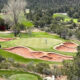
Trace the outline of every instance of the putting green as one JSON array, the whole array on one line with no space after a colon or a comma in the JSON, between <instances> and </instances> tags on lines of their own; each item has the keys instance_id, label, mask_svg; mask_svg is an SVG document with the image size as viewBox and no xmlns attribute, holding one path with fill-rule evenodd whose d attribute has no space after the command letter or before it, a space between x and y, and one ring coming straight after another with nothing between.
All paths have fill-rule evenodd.
<instances>
[{"instance_id":1,"label":"putting green","mask_svg":"<svg viewBox=\"0 0 80 80\"><path fill-rule=\"evenodd\" d=\"M10 78L9 76L9 80L38 80L37 76L29 74L18 74L14 75L13 74Z\"/></svg>"},{"instance_id":2,"label":"putting green","mask_svg":"<svg viewBox=\"0 0 80 80\"><path fill-rule=\"evenodd\" d=\"M18 39L6 42L4 42L0 43L1 44L3 48L10 47L20 46L33 48L34 49L49 49L54 47L52 46L55 46L64 42L65 41L57 39L49 38L18 38Z\"/></svg>"}]
</instances>

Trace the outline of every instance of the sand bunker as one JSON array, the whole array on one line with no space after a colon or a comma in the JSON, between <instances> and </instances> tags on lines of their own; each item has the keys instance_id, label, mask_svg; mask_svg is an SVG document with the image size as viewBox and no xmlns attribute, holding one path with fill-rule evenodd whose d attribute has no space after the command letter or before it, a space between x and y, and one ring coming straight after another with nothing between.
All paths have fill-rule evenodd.
<instances>
[{"instance_id":1,"label":"sand bunker","mask_svg":"<svg viewBox=\"0 0 80 80\"><path fill-rule=\"evenodd\" d=\"M33 58L28 48L20 47L16 47L12 48L8 48L4 49L6 50L13 53L17 54L26 58Z\"/></svg>"},{"instance_id":2,"label":"sand bunker","mask_svg":"<svg viewBox=\"0 0 80 80\"><path fill-rule=\"evenodd\" d=\"M52 60L58 61L69 60L67 59L71 60L73 58L71 56L67 56L54 53L48 53L47 56L52 58Z\"/></svg>"},{"instance_id":3,"label":"sand bunker","mask_svg":"<svg viewBox=\"0 0 80 80\"><path fill-rule=\"evenodd\" d=\"M62 44L67 47L76 48L78 45L74 43L71 42L67 42Z\"/></svg>"},{"instance_id":4,"label":"sand bunker","mask_svg":"<svg viewBox=\"0 0 80 80\"><path fill-rule=\"evenodd\" d=\"M41 56L43 57L40 57L40 59L45 60L52 61L52 57L45 56Z\"/></svg>"},{"instance_id":5,"label":"sand bunker","mask_svg":"<svg viewBox=\"0 0 80 80\"><path fill-rule=\"evenodd\" d=\"M70 42L65 42L67 43L63 43L63 44L58 46L57 48L56 46L56 50L60 51L69 52L77 52L77 47L78 45L74 43Z\"/></svg>"},{"instance_id":6,"label":"sand bunker","mask_svg":"<svg viewBox=\"0 0 80 80\"><path fill-rule=\"evenodd\" d=\"M64 60L71 60L73 58L69 56L66 56L54 53L42 52L40 52L36 51L36 52L29 49L30 48L18 47L14 47L12 48L8 48L4 49L6 50L13 53L24 57L25 58L39 59L43 60L52 61L62 62Z\"/></svg>"},{"instance_id":7,"label":"sand bunker","mask_svg":"<svg viewBox=\"0 0 80 80\"><path fill-rule=\"evenodd\" d=\"M5 80L7 79L1 78L0 79L1 80Z\"/></svg>"},{"instance_id":8,"label":"sand bunker","mask_svg":"<svg viewBox=\"0 0 80 80\"><path fill-rule=\"evenodd\" d=\"M43 52L31 52L31 54L32 54L34 58L39 58L45 55L45 53Z\"/></svg>"},{"instance_id":9,"label":"sand bunker","mask_svg":"<svg viewBox=\"0 0 80 80\"><path fill-rule=\"evenodd\" d=\"M0 42L8 41L13 40L13 38L0 38Z\"/></svg>"}]
</instances>

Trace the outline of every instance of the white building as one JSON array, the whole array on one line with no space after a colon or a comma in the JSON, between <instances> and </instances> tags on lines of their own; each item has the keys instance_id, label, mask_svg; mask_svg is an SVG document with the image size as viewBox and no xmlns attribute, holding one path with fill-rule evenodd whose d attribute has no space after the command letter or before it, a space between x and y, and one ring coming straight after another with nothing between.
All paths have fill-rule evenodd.
<instances>
[{"instance_id":1,"label":"white building","mask_svg":"<svg viewBox=\"0 0 80 80\"><path fill-rule=\"evenodd\" d=\"M27 14L30 13L30 9L26 9L25 11Z\"/></svg>"},{"instance_id":2,"label":"white building","mask_svg":"<svg viewBox=\"0 0 80 80\"><path fill-rule=\"evenodd\" d=\"M42 80L55 80L55 76L54 75L51 77L46 77Z\"/></svg>"}]
</instances>

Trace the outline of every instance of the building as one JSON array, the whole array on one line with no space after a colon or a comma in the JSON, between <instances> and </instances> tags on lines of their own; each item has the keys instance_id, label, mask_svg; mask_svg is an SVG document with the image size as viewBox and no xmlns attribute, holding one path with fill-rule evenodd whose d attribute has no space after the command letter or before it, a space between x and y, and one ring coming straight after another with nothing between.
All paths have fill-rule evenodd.
<instances>
[{"instance_id":1,"label":"building","mask_svg":"<svg viewBox=\"0 0 80 80\"><path fill-rule=\"evenodd\" d=\"M51 77L46 77L42 80L55 80L55 76L54 75Z\"/></svg>"}]
</instances>

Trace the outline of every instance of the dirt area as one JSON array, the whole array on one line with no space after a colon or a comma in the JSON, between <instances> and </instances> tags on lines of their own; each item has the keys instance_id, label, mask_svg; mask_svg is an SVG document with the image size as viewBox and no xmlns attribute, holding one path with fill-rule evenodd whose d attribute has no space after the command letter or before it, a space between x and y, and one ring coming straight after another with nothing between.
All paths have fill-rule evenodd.
<instances>
[{"instance_id":1,"label":"dirt area","mask_svg":"<svg viewBox=\"0 0 80 80\"><path fill-rule=\"evenodd\" d=\"M56 80L67 80L67 76L59 76L61 77L57 77Z\"/></svg>"},{"instance_id":2,"label":"dirt area","mask_svg":"<svg viewBox=\"0 0 80 80\"><path fill-rule=\"evenodd\" d=\"M52 62L53 60L62 62L64 60L71 60L73 58L71 56L67 56L54 53L48 53L47 55L48 57L52 57Z\"/></svg>"},{"instance_id":3,"label":"dirt area","mask_svg":"<svg viewBox=\"0 0 80 80\"><path fill-rule=\"evenodd\" d=\"M63 46L74 48L76 48L78 45L74 43L70 42L62 43L65 45Z\"/></svg>"},{"instance_id":4,"label":"dirt area","mask_svg":"<svg viewBox=\"0 0 80 80\"><path fill-rule=\"evenodd\" d=\"M3 42L13 40L15 38L0 38L0 42Z\"/></svg>"},{"instance_id":5,"label":"dirt area","mask_svg":"<svg viewBox=\"0 0 80 80\"><path fill-rule=\"evenodd\" d=\"M63 44L58 46L57 48L56 46L56 50L60 51L69 52L77 52L77 47L78 45L74 43L70 42L65 42L67 43L63 43Z\"/></svg>"},{"instance_id":6,"label":"dirt area","mask_svg":"<svg viewBox=\"0 0 80 80\"><path fill-rule=\"evenodd\" d=\"M0 80L5 80L7 79L0 78Z\"/></svg>"},{"instance_id":7,"label":"dirt area","mask_svg":"<svg viewBox=\"0 0 80 80\"><path fill-rule=\"evenodd\" d=\"M33 57L28 48L20 47L14 47L12 48L8 48L4 49L6 50L13 53L17 54L26 58L33 58Z\"/></svg>"},{"instance_id":8,"label":"dirt area","mask_svg":"<svg viewBox=\"0 0 80 80\"><path fill-rule=\"evenodd\" d=\"M11 48L5 48L7 49L4 49L8 51L16 54L22 56L26 58L39 59L49 61L53 61L62 62L64 60L71 60L73 58L71 56L67 56L54 53L43 52L33 51L28 48L20 47L15 47Z\"/></svg>"},{"instance_id":9,"label":"dirt area","mask_svg":"<svg viewBox=\"0 0 80 80\"><path fill-rule=\"evenodd\" d=\"M31 52L31 54L32 54L34 58L39 58L45 55L45 53L43 52Z\"/></svg>"}]
</instances>

